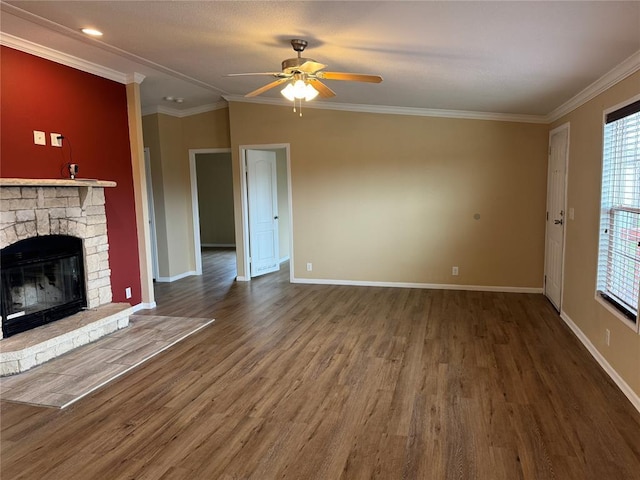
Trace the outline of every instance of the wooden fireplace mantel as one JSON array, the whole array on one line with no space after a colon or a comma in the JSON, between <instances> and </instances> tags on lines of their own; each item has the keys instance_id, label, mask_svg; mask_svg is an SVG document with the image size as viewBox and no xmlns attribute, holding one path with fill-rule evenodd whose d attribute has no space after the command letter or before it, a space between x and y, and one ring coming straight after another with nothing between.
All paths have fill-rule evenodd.
<instances>
[{"instance_id":1,"label":"wooden fireplace mantel","mask_svg":"<svg viewBox=\"0 0 640 480\"><path fill-rule=\"evenodd\" d=\"M39 187L113 187L117 186L117 183L113 181L90 179L81 178L77 179L38 179L16 178L0 178L0 187L28 187L32 186Z\"/></svg>"}]
</instances>

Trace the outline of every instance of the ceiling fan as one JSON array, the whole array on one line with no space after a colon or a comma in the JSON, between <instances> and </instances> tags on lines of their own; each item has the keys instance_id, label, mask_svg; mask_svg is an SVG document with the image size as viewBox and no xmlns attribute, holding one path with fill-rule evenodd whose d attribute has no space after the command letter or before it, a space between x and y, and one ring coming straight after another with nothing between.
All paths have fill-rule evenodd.
<instances>
[{"instance_id":1,"label":"ceiling fan","mask_svg":"<svg viewBox=\"0 0 640 480\"><path fill-rule=\"evenodd\" d=\"M226 75L228 76L252 76L259 75L276 77L276 80L245 95L245 97L255 97L279 85L288 83L281 93L291 101L304 99L308 101L318 96L326 98L334 97L336 93L319 80L332 80L353 81L373 83L379 83L383 80L381 76L377 75L336 72L327 72L322 70L328 66L311 59L300 57L302 53L308 45L307 41L300 39L291 39L292 49L297 52L297 57L287 59L282 62L282 72L243 73Z\"/></svg>"}]
</instances>

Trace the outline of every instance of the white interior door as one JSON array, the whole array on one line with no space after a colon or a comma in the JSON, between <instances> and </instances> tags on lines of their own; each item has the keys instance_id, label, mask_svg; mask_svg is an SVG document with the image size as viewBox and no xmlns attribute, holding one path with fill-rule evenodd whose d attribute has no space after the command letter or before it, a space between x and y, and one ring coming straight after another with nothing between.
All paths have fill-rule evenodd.
<instances>
[{"instance_id":1,"label":"white interior door","mask_svg":"<svg viewBox=\"0 0 640 480\"><path fill-rule=\"evenodd\" d=\"M549 160L548 171L545 257L545 277L544 290L546 295L559 312L561 308L562 289L563 279L564 235L566 224L565 200L566 180L566 171L568 158L569 126L567 124L553 130L550 134Z\"/></svg>"},{"instance_id":2,"label":"white interior door","mask_svg":"<svg viewBox=\"0 0 640 480\"><path fill-rule=\"evenodd\" d=\"M247 186L249 229L250 275L253 277L279 270L278 208L277 195L276 155L274 151L253 150L246 150Z\"/></svg>"}]
</instances>

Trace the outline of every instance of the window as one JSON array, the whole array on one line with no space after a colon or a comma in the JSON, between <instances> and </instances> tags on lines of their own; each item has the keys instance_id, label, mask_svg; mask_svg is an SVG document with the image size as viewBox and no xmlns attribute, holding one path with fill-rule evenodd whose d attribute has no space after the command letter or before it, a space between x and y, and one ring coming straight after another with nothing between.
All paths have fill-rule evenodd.
<instances>
[{"instance_id":1,"label":"window","mask_svg":"<svg viewBox=\"0 0 640 480\"><path fill-rule=\"evenodd\" d=\"M597 287L599 295L618 309L636 326L638 321L638 302L640 278L640 100L607 114L605 120L603 158L600 234Z\"/></svg>"}]
</instances>

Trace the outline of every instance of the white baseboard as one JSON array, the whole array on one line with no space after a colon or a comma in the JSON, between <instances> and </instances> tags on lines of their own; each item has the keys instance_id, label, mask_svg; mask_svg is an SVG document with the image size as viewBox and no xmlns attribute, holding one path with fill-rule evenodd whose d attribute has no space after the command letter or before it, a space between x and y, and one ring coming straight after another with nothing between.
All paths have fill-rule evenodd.
<instances>
[{"instance_id":1,"label":"white baseboard","mask_svg":"<svg viewBox=\"0 0 640 480\"><path fill-rule=\"evenodd\" d=\"M625 381L609 363L606 359L592 343L589 339L564 311L561 311L560 316L591 354L604 370L616 384L629 400L639 413L640 411L640 397Z\"/></svg>"},{"instance_id":2,"label":"white baseboard","mask_svg":"<svg viewBox=\"0 0 640 480\"><path fill-rule=\"evenodd\" d=\"M168 277L159 277L155 279L157 283L158 282L167 283L179 280L186 277L199 274L195 271L189 271L174 276Z\"/></svg>"},{"instance_id":3,"label":"white baseboard","mask_svg":"<svg viewBox=\"0 0 640 480\"><path fill-rule=\"evenodd\" d=\"M157 306L155 300L154 302L148 303L140 303L131 307L133 308L133 312L135 312L146 309L152 309L156 307Z\"/></svg>"},{"instance_id":4,"label":"white baseboard","mask_svg":"<svg viewBox=\"0 0 640 480\"><path fill-rule=\"evenodd\" d=\"M390 287L395 288L406 288L452 290L479 291L513 293L531 293L538 294L543 292L542 287L521 287L499 286L464 285L456 284L440 284L397 282L356 281L346 280L296 278L291 278L291 283L310 284L343 285L348 286Z\"/></svg>"}]
</instances>

